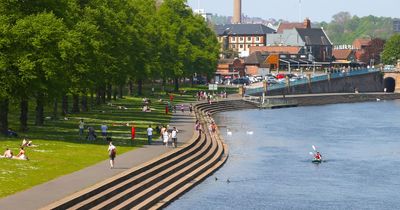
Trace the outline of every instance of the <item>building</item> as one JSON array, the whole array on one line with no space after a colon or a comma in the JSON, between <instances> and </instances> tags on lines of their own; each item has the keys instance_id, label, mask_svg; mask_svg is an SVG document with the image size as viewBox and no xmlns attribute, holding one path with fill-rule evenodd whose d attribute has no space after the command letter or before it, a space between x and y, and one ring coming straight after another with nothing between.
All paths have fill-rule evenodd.
<instances>
[{"instance_id":1,"label":"building","mask_svg":"<svg viewBox=\"0 0 400 210\"><path fill-rule=\"evenodd\" d=\"M266 46L266 38L267 34L275 33L276 31L264 25L260 24L225 24L223 25L217 25L215 28L216 34L217 32L218 39L221 45L221 51L232 50L238 52L240 57L247 57L249 54L250 47L255 46Z\"/></svg>"},{"instance_id":2,"label":"building","mask_svg":"<svg viewBox=\"0 0 400 210\"><path fill-rule=\"evenodd\" d=\"M271 34L267 34L267 46L297 46L301 47L300 54L308 54L308 60L315 62L330 62L332 58L332 52L333 46L331 42L325 32L322 28L311 28L309 24L306 28L296 28L283 30L283 33Z\"/></svg>"},{"instance_id":3,"label":"building","mask_svg":"<svg viewBox=\"0 0 400 210\"><path fill-rule=\"evenodd\" d=\"M400 19L394 19L393 22L393 31L397 33L400 33Z\"/></svg>"},{"instance_id":4,"label":"building","mask_svg":"<svg viewBox=\"0 0 400 210\"><path fill-rule=\"evenodd\" d=\"M234 7L232 23L234 24L238 24L242 23L242 11L241 7L242 5L241 0L234 0Z\"/></svg>"},{"instance_id":5,"label":"building","mask_svg":"<svg viewBox=\"0 0 400 210\"><path fill-rule=\"evenodd\" d=\"M257 51L252 53L244 60L245 68L246 75L256 76L257 75L266 75L266 73L269 73L269 67L266 62L267 57L268 59L269 54L270 53Z\"/></svg>"},{"instance_id":6,"label":"building","mask_svg":"<svg viewBox=\"0 0 400 210\"><path fill-rule=\"evenodd\" d=\"M277 33L283 33L284 30L292 29L297 28L311 28L311 21L307 18L306 18L303 23L298 23L284 22L279 23L277 31Z\"/></svg>"},{"instance_id":7,"label":"building","mask_svg":"<svg viewBox=\"0 0 400 210\"><path fill-rule=\"evenodd\" d=\"M301 47L297 46L252 46L254 47L250 47L250 54L257 51L264 52L272 53L285 54L298 54L300 53Z\"/></svg>"},{"instance_id":8,"label":"building","mask_svg":"<svg viewBox=\"0 0 400 210\"><path fill-rule=\"evenodd\" d=\"M347 67L351 67L356 66L357 61L356 60L355 54L355 50L349 49L334 49L332 53L333 55L333 60L332 62L333 66L340 67L344 66Z\"/></svg>"},{"instance_id":9,"label":"building","mask_svg":"<svg viewBox=\"0 0 400 210\"><path fill-rule=\"evenodd\" d=\"M239 59L235 58L237 59L220 59L218 63L217 72L215 73L216 81L219 81L227 79L232 79L240 77L245 75L245 67L243 59Z\"/></svg>"}]
</instances>

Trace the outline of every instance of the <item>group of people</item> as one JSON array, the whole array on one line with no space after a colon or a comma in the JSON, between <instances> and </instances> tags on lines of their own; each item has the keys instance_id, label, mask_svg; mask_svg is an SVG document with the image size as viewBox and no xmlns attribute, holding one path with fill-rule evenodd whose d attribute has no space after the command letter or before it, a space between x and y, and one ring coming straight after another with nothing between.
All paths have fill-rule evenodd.
<instances>
[{"instance_id":1,"label":"group of people","mask_svg":"<svg viewBox=\"0 0 400 210\"><path fill-rule=\"evenodd\" d=\"M207 100L209 104L210 103L211 103L214 98L215 100L218 96L218 94L220 98L227 98L227 94L226 91L221 91L221 92L216 94L212 93L208 93L208 95L206 91L198 91L196 95L198 101L203 100Z\"/></svg>"},{"instance_id":2,"label":"group of people","mask_svg":"<svg viewBox=\"0 0 400 210\"><path fill-rule=\"evenodd\" d=\"M171 144L171 146L175 148L177 147L177 139L178 129L175 127L174 127L171 129L169 129L169 125L166 126L168 127L162 126L162 128L160 130L160 138L162 139L163 143L167 148L170 142Z\"/></svg>"},{"instance_id":3,"label":"group of people","mask_svg":"<svg viewBox=\"0 0 400 210\"><path fill-rule=\"evenodd\" d=\"M5 153L4 151L3 155L0 155L0 158L15 159L24 160L28 160L28 158L25 153L24 147L35 147L37 146L33 144L32 141L29 141L25 139L24 138L21 144L19 153L16 155L14 155L14 154L10 148L6 148Z\"/></svg>"},{"instance_id":4,"label":"group of people","mask_svg":"<svg viewBox=\"0 0 400 210\"><path fill-rule=\"evenodd\" d=\"M94 127L90 126L87 129L87 134L86 139L90 141L93 141L97 139L97 136ZM101 130L101 134L104 140L108 139L107 138L108 132L108 127L104 122L100 127ZM84 134L85 127L85 123L83 119L80 119L78 127L79 127L79 134L80 138L82 138Z\"/></svg>"}]
</instances>

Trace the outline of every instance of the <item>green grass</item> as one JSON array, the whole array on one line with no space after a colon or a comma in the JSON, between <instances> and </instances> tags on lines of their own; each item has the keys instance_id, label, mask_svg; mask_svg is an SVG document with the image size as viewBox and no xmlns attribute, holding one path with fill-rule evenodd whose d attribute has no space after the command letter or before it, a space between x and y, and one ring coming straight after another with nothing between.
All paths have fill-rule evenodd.
<instances>
[{"instance_id":1,"label":"green grass","mask_svg":"<svg viewBox=\"0 0 400 210\"><path fill-rule=\"evenodd\" d=\"M147 142L146 129L150 123L153 127L161 124L165 125L169 123L171 115L165 115L165 102L169 100L168 94L157 92L156 95L151 96L149 92L152 88L147 88L145 93L152 102L151 107L154 111L145 113L141 111L142 103L142 97L127 97L114 101L110 101L111 104L98 106L85 113L73 114L67 116L68 120L62 118L55 120L45 120L45 126L34 126L34 111L33 102L30 103L29 122L28 120L29 131L25 133L19 132L19 138L8 138L0 135L0 154L7 148L11 148L15 156L19 151L19 146L22 142L22 138L27 138L39 147L26 148L26 154L30 160L26 161L18 160L0 159L0 197L4 197L48 181L63 175L71 173L99 162L108 159L107 150L107 142L100 137L100 125L105 122L108 126L114 143L117 146L119 155L140 147ZM78 137L78 126L80 118L83 118L86 126L91 126L95 128L98 139L94 142L89 142ZM174 93L174 103L177 104L196 100L194 96L195 92L201 89L205 90L207 87L203 87L187 88L182 88L186 91L182 96L178 93ZM11 128L19 128L18 120L19 113L17 104L10 106L10 112L9 119ZM120 125L128 123L136 127L136 137L134 143L130 140L130 127L126 126L112 126L117 124ZM118 109L118 106L126 107L128 109ZM45 116L52 116L47 111ZM158 102L159 98L163 99L162 103ZM235 90L228 89L229 92L234 92Z\"/></svg>"}]
</instances>

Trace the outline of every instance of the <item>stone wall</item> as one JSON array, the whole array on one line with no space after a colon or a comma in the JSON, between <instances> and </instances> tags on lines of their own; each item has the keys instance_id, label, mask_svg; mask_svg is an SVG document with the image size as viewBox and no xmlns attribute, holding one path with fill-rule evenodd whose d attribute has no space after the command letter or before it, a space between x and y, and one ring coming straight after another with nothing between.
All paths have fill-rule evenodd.
<instances>
[{"instance_id":1,"label":"stone wall","mask_svg":"<svg viewBox=\"0 0 400 210\"><path fill-rule=\"evenodd\" d=\"M316 82L305 84L293 86L286 86L285 88L268 91L267 95L297 94L304 94L327 93L354 93L357 89L359 93L360 92L383 92L383 75L379 72L373 72L367 74L357 75L349 77L338 78Z\"/></svg>"}]
</instances>

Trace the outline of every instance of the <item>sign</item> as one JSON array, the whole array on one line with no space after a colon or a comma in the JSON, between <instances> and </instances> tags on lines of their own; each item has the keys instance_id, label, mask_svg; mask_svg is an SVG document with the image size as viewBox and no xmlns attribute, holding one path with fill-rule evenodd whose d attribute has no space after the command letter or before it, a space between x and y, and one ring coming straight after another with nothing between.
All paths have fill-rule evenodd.
<instances>
[{"instance_id":1,"label":"sign","mask_svg":"<svg viewBox=\"0 0 400 210\"><path fill-rule=\"evenodd\" d=\"M218 85L216 84L209 84L209 90L218 90Z\"/></svg>"}]
</instances>

